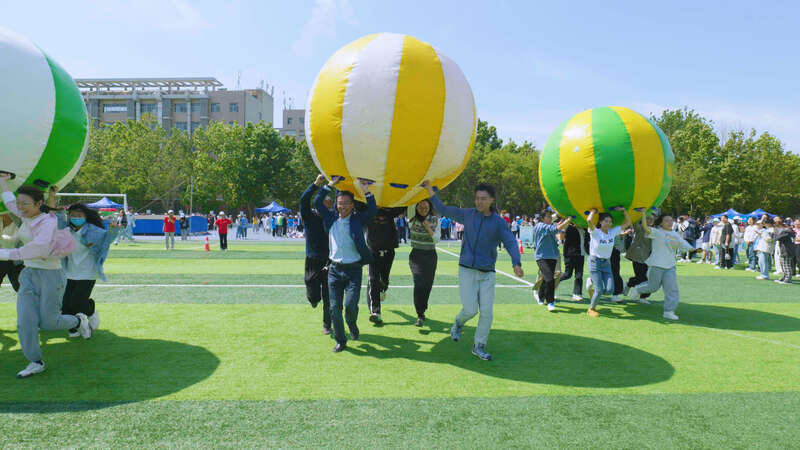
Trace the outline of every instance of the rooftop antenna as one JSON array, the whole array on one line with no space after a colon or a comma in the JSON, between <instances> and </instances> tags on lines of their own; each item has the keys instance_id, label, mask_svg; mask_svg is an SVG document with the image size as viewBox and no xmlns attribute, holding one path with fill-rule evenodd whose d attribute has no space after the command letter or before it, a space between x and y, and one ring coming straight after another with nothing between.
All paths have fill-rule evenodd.
<instances>
[{"instance_id":1,"label":"rooftop antenna","mask_svg":"<svg viewBox=\"0 0 800 450\"><path fill-rule=\"evenodd\" d=\"M238 69L236 75L236 79L235 88L236 90L240 90L241 88L241 77L242 73L241 69Z\"/></svg>"}]
</instances>

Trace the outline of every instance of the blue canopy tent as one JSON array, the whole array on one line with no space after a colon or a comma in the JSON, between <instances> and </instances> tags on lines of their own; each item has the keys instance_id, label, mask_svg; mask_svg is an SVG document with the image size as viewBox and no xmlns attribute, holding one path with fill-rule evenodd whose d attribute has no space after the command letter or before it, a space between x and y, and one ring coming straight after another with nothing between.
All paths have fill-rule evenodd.
<instances>
[{"instance_id":1,"label":"blue canopy tent","mask_svg":"<svg viewBox=\"0 0 800 450\"><path fill-rule=\"evenodd\" d=\"M756 219L757 220L761 218L765 214L771 218L775 218L775 215L767 212L760 208L753 211L746 216L751 217L752 217Z\"/></svg>"},{"instance_id":2,"label":"blue canopy tent","mask_svg":"<svg viewBox=\"0 0 800 450\"><path fill-rule=\"evenodd\" d=\"M272 213L287 212L291 212L291 210L280 205L274 201L268 205L264 207L259 208L255 208L255 213Z\"/></svg>"},{"instance_id":3,"label":"blue canopy tent","mask_svg":"<svg viewBox=\"0 0 800 450\"><path fill-rule=\"evenodd\" d=\"M726 211L721 213L712 215L711 217L715 218L719 217L726 216L731 219L737 216L741 217L739 218L744 218L748 217L748 215L740 213L731 208Z\"/></svg>"},{"instance_id":4,"label":"blue canopy tent","mask_svg":"<svg viewBox=\"0 0 800 450\"><path fill-rule=\"evenodd\" d=\"M87 204L88 207L93 209L110 208L122 208L124 205L116 203L104 196L102 199L94 203Z\"/></svg>"}]
</instances>

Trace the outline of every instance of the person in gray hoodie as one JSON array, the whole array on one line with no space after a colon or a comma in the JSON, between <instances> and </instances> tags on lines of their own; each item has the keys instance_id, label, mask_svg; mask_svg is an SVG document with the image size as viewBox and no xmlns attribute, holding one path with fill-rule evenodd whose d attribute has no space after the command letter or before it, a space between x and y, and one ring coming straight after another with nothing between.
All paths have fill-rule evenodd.
<instances>
[{"instance_id":1,"label":"person in gray hoodie","mask_svg":"<svg viewBox=\"0 0 800 450\"><path fill-rule=\"evenodd\" d=\"M437 191L427 179L421 186L428 191L435 210L448 217L464 225L464 233L459 261L459 291L462 305L462 309L456 317L451 332L451 338L455 341L460 340L464 324L480 312L480 316L475 335L472 353L483 360L491 360L492 356L485 349L492 322L495 283L495 268L498 244L502 242L511 258L514 272L517 277L523 277L520 255L516 240L505 221L496 211L493 205L495 198L495 190L491 185L480 183L475 188L475 208L461 208L444 205L437 195Z\"/></svg>"}]
</instances>

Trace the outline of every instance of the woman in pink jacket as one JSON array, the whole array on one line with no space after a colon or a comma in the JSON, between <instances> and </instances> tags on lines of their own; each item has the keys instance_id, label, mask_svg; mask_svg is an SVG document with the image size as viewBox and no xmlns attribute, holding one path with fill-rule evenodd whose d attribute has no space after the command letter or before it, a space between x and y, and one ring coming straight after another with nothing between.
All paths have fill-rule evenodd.
<instances>
[{"instance_id":1,"label":"woman in pink jacket","mask_svg":"<svg viewBox=\"0 0 800 450\"><path fill-rule=\"evenodd\" d=\"M39 330L65 330L76 328L85 339L92 335L88 319L85 314L61 315L62 301L66 284L66 279L61 260L64 255L62 249L69 248L71 236L58 233L56 216L48 213L41 190L33 186L22 186L18 188L16 197L9 189L8 182L10 175L0 172L0 185L3 203L11 213L21 218L22 223L16 235L24 246L14 249L0 249L0 260L23 260L25 265L20 275L20 287L17 300L18 334L23 353L30 362L27 367L17 374L17 378L24 378L43 372L45 368L38 336Z\"/></svg>"}]
</instances>

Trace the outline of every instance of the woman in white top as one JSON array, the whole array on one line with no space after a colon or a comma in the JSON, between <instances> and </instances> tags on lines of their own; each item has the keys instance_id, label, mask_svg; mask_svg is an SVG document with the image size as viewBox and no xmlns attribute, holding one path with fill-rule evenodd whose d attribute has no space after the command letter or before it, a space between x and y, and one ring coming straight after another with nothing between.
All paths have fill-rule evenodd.
<instances>
[{"instance_id":1,"label":"woman in white top","mask_svg":"<svg viewBox=\"0 0 800 450\"><path fill-rule=\"evenodd\" d=\"M756 279L763 280L769 280L769 273L772 263L772 258L775 248L775 242L774 237L775 231L772 226L773 222L771 218L764 216L758 223L759 227L756 233L759 237L758 241L755 248L758 255L758 263L761 274L756 277Z\"/></svg>"},{"instance_id":2,"label":"woman in white top","mask_svg":"<svg viewBox=\"0 0 800 450\"><path fill-rule=\"evenodd\" d=\"M665 297L663 318L672 320L679 320L675 312L679 302L679 294L676 270L676 251L689 251L694 248L676 232L672 230L673 218L667 214L661 214L654 222L654 228L649 227L646 220L642 220L642 226L648 239L652 240L652 252L645 262L648 266L647 281L632 288L630 295L635 299L641 294L656 292L659 288L663 288Z\"/></svg>"},{"instance_id":3,"label":"woman in white top","mask_svg":"<svg viewBox=\"0 0 800 450\"><path fill-rule=\"evenodd\" d=\"M66 284L66 277L62 266L61 255L52 255L57 234L57 218L52 214L48 214L42 192L35 186L22 186L17 191L17 197L11 192L7 182L10 178L9 174L0 172L0 186L3 190L2 199L9 211L23 220L17 235L24 245L20 248L0 250L0 260L23 260L25 265L20 275L20 288L17 301L18 333L23 353L30 362L28 366L17 374L20 379L45 371L39 339L39 330L63 330L78 328L81 335L85 337L92 334L86 314L61 315L62 300Z\"/></svg>"},{"instance_id":4,"label":"woman in white top","mask_svg":"<svg viewBox=\"0 0 800 450\"><path fill-rule=\"evenodd\" d=\"M593 225L594 216L598 213L597 209L592 209L587 218L590 234L590 244L589 269L591 277L587 281L587 290L591 298L590 305L587 314L591 317L598 317L600 313L596 312L596 304L600 296L604 293L612 294L614 290L614 283L610 260L614 245L615 237L621 233L623 228L627 228L631 222L628 212L623 208L619 207L615 210L620 210L624 214L625 220L621 226L612 227L613 221L612 216L607 213L600 213L597 227Z\"/></svg>"}]
</instances>

